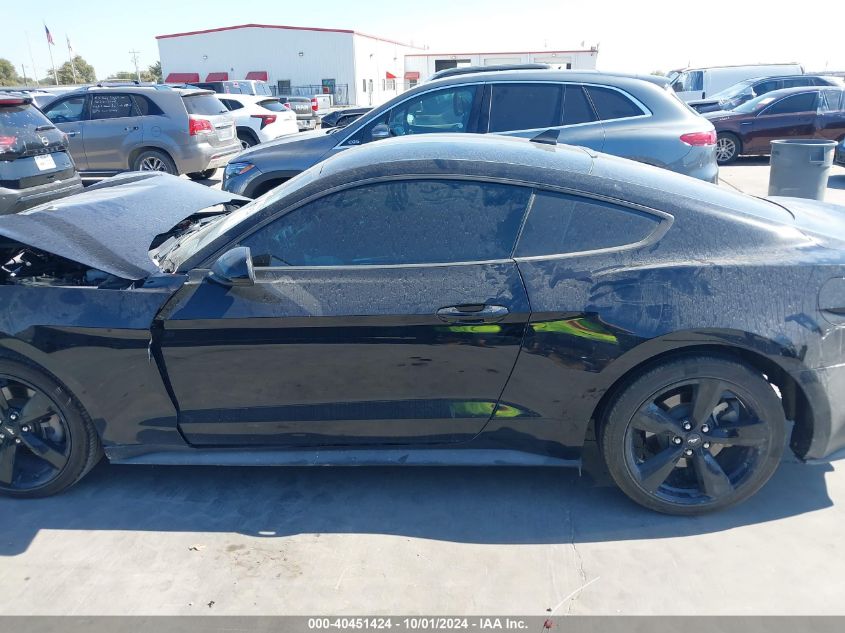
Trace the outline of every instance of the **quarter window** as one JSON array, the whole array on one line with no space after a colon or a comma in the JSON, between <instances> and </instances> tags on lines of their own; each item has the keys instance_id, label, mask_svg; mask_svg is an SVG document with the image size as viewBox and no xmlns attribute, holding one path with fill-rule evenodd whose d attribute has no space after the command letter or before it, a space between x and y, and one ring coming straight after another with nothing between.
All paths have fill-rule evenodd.
<instances>
[{"instance_id":1,"label":"quarter window","mask_svg":"<svg viewBox=\"0 0 845 633\"><path fill-rule=\"evenodd\" d=\"M821 98L819 111L826 112L833 112L845 109L845 105L842 100L845 95L842 90L825 90L820 93Z\"/></svg>"},{"instance_id":2,"label":"quarter window","mask_svg":"<svg viewBox=\"0 0 845 633\"><path fill-rule=\"evenodd\" d=\"M583 252L624 246L642 241L655 231L660 222L656 217L607 203L561 194L546 192L538 192L532 205L515 252L516 257L543 256Z\"/></svg>"},{"instance_id":3,"label":"quarter window","mask_svg":"<svg viewBox=\"0 0 845 633\"><path fill-rule=\"evenodd\" d=\"M768 115L783 114L789 114L802 112L815 111L817 108L817 92L809 92L786 97L776 102L764 110L762 114Z\"/></svg>"},{"instance_id":4,"label":"quarter window","mask_svg":"<svg viewBox=\"0 0 845 633\"><path fill-rule=\"evenodd\" d=\"M517 130L544 129L560 126L562 86L554 84L522 84L497 84L492 87L492 102L489 127L491 133Z\"/></svg>"},{"instance_id":5,"label":"quarter window","mask_svg":"<svg viewBox=\"0 0 845 633\"><path fill-rule=\"evenodd\" d=\"M418 264L492 260L510 258L531 192L529 188L501 184L458 181L414 180L371 184L327 195L281 217L242 241L243 245L250 247L256 266L285 265L305 266Z\"/></svg>"},{"instance_id":6,"label":"quarter window","mask_svg":"<svg viewBox=\"0 0 845 633\"><path fill-rule=\"evenodd\" d=\"M604 120L609 120L627 118L644 115L642 109L628 97L619 91L608 88L593 86L587 86L585 87L598 114L599 119Z\"/></svg>"},{"instance_id":7,"label":"quarter window","mask_svg":"<svg viewBox=\"0 0 845 633\"><path fill-rule=\"evenodd\" d=\"M132 115L133 107L133 102L131 97L126 94L110 94L95 94L91 96L90 113L90 119L95 120L128 117Z\"/></svg>"}]
</instances>

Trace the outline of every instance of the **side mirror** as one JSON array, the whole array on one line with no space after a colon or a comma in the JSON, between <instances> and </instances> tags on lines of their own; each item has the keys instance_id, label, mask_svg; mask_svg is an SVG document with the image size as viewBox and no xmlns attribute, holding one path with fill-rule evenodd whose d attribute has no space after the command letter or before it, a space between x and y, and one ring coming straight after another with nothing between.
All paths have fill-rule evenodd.
<instances>
[{"instance_id":1,"label":"side mirror","mask_svg":"<svg viewBox=\"0 0 845 633\"><path fill-rule=\"evenodd\" d=\"M211 268L208 279L221 285L229 287L234 286L249 286L255 284L255 276L249 247L236 247L222 254L214 263Z\"/></svg>"},{"instance_id":2,"label":"side mirror","mask_svg":"<svg viewBox=\"0 0 845 633\"><path fill-rule=\"evenodd\" d=\"M372 128L371 135L372 140L379 140L387 138L391 136L390 130L387 124L383 123L379 123Z\"/></svg>"}]
</instances>

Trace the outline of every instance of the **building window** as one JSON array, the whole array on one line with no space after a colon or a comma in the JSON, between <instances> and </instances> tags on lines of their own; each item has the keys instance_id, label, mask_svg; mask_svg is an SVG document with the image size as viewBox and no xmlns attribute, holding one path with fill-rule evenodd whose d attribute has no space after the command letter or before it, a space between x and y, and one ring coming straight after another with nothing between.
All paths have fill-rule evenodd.
<instances>
[{"instance_id":1,"label":"building window","mask_svg":"<svg viewBox=\"0 0 845 633\"><path fill-rule=\"evenodd\" d=\"M289 95L291 91L291 80L277 80L278 94L280 95Z\"/></svg>"},{"instance_id":2,"label":"building window","mask_svg":"<svg viewBox=\"0 0 845 633\"><path fill-rule=\"evenodd\" d=\"M388 79L385 81L386 85L386 90L389 91L395 91L396 89L396 80L394 79Z\"/></svg>"},{"instance_id":3,"label":"building window","mask_svg":"<svg viewBox=\"0 0 845 633\"><path fill-rule=\"evenodd\" d=\"M414 79L410 79L407 83L408 85L408 89L413 88L417 85L418 81L419 80Z\"/></svg>"},{"instance_id":4,"label":"building window","mask_svg":"<svg viewBox=\"0 0 845 633\"><path fill-rule=\"evenodd\" d=\"M366 79L363 79L362 82L362 88L363 92L367 93L367 84Z\"/></svg>"}]
</instances>

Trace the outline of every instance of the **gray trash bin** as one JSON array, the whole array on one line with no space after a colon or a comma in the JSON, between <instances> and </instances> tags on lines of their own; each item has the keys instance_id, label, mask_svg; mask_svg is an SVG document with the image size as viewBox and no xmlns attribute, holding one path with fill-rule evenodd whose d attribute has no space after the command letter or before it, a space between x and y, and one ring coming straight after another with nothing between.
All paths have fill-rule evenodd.
<instances>
[{"instance_id":1,"label":"gray trash bin","mask_svg":"<svg viewBox=\"0 0 845 633\"><path fill-rule=\"evenodd\" d=\"M770 172L768 195L797 197L823 200L837 143L835 141L818 139L788 139L772 141Z\"/></svg>"}]
</instances>

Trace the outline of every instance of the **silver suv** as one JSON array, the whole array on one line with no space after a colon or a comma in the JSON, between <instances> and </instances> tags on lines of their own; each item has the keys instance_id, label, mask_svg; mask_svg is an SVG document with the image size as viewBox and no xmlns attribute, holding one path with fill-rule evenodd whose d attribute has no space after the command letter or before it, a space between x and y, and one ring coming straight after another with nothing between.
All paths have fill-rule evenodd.
<instances>
[{"instance_id":1,"label":"silver suv","mask_svg":"<svg viewBox=\"0 0 845 633\"><path fill-rule=\"evenodd\" d=\"M186 174L193 179L208 178L241 149L232 117L213 92L200 89L177 89L166 86L120 85L99 85L69 92L44 107L44 113L52 123L68 135L71 153L79 171L84 175L105 176L126 170L159 171L175 174Z\"/></svg>"}]
</instances>

